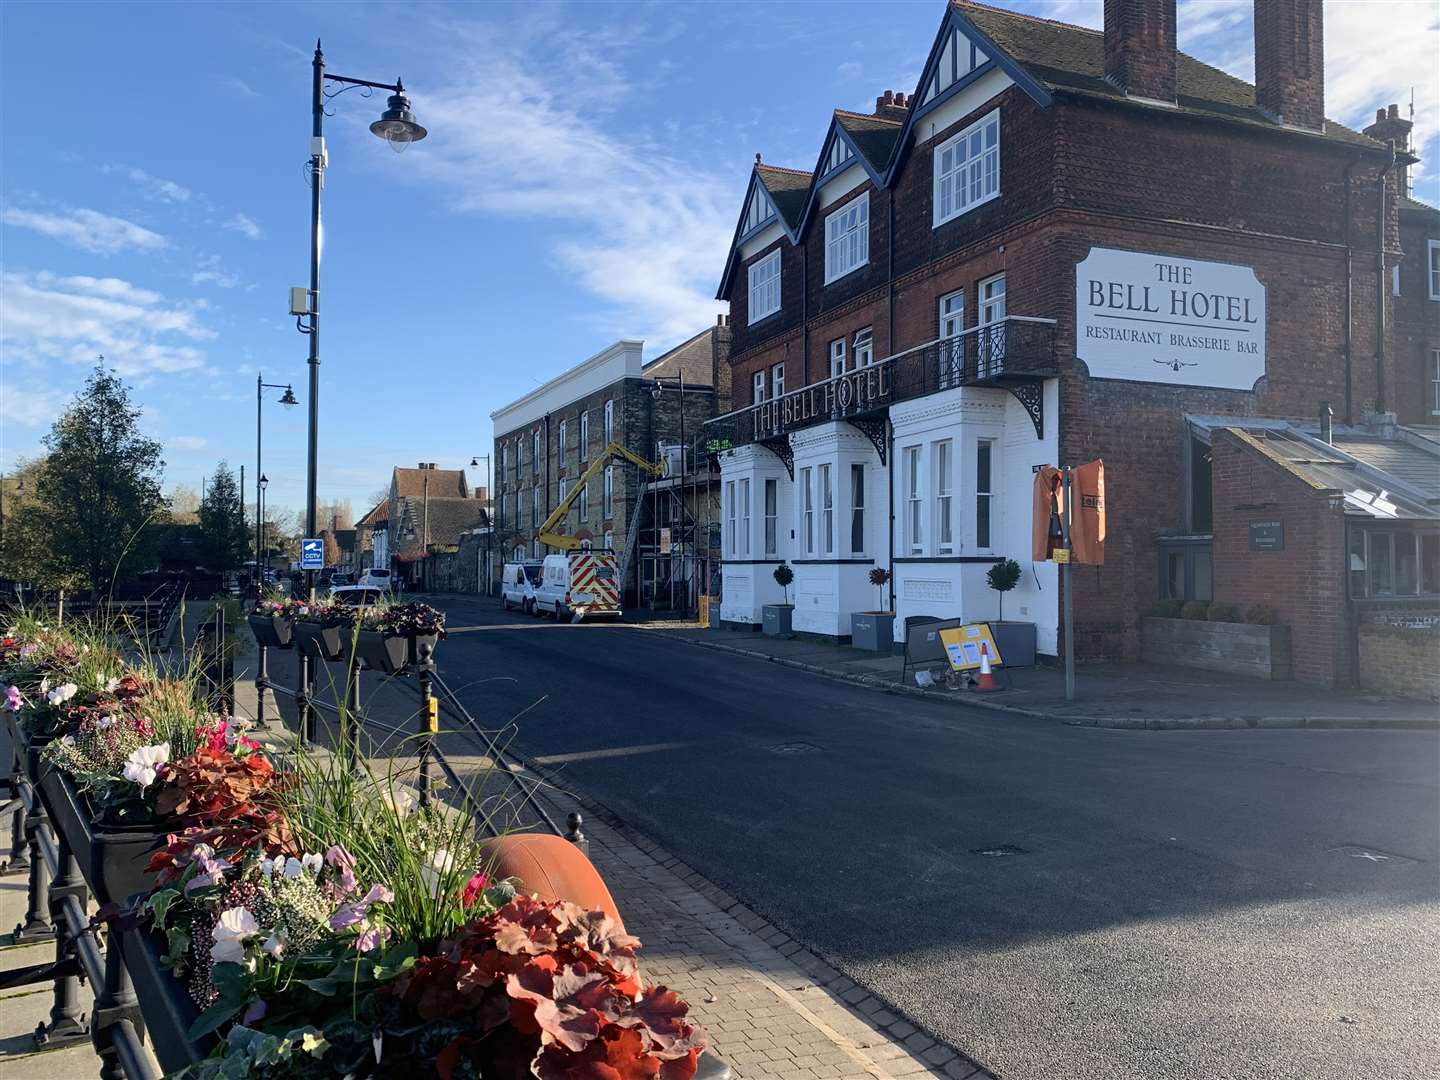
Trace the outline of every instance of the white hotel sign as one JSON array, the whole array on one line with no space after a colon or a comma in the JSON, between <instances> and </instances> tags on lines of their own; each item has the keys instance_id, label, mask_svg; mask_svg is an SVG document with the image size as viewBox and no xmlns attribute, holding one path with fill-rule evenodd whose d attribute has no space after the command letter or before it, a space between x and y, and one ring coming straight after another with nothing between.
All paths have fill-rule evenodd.
<instances>
[{"instance_id":1,"label":"white hotel sign","mask_svg":"<svg viewBox=\"0 0 1440 1080\"><path fill-rule=\"evenodd\" d=\"M1077 266L1076 304L1077 354L1086 364L1092 377L1247 390L1265 373L1266 317L1265 290L1250 267L1094 247Z\"/></svg>"}]
</instances>

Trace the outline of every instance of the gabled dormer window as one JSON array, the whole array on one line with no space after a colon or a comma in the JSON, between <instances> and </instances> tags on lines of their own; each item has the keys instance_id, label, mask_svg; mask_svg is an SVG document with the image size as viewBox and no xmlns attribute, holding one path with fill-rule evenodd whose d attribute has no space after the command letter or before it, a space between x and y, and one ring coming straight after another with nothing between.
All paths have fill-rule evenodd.
<instances>
[{"instance_id":1,"label":"gabled dormer window","mask_svg":"<svg viewBox=\"0 0 1440 1080\"><path fill-rule=\"evenodd\" d=\"M990 58L955 27L947 28L945 42L920 97L920 104L922 108L937 98L953 85L990 62Z\"/></svg>"},{"instance_id":2,"label":"gabled dormer window","mask_svg":"<svg viewBox=\"0 0 1440 1080\"><path fill-rule=\"evenodd\" d=\"M854 158L854 153L847 142L837 135L832 141L826 160L821 170L822 175L827 174L839 168Z\"/></svg>"},{"instance_id":3,"label":"gabled dormer window","mask_svg":"<svg viewBox=\"0 0 1440 1080\"><path fill-rule=\"evenodd\" d=\"M752 324L778 311L781 305L781 285L780 281L781 253L778 249L749 266L749 286L748 323Z\"/></svg>"},{"instance_id":4,"label":"gabled dormer window","mask_svg":"<svg viewBox=\"0 0 1440 1080\"><path fill-rule=\"evenodd\" d=\"M748 207L745 222L741 231L742 235L748 234L766 222L775 215L775 209L764 187L757 182L754 186L752 197Z\"/></svg>"},{"instance_id":5,"label":"gabled dormer window","mask_svg":"<svg viewBox=\"0 0 1440 1080\"><path fill-rule=\"evenodd\" d=\"M828 284L868 263L869 259L869 195L868 191L844 205L826 218L825 282Z\"/></svg>"},{"instance_id":6,"label":"gabled dormer window","mask_svg":"<svg viewBox=\"0 0 1440 1080\"><path fill-rule=\"evenodd\" d=\"M1000 192L1000 154L999 111L995 110L974 124L937 146L934 152L934 226L939 226L998 196Z\"/></svg>"}]
</instances>

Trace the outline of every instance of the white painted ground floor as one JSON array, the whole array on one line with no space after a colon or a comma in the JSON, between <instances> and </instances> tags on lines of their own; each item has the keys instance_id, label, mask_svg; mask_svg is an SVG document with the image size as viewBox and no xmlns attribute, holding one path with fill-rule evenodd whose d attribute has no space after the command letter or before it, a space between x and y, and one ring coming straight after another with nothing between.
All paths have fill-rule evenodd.
<instances>
[{"instance_id":1,"label":"white painted ground floor","mask_svg":"<svg viewBox=\"0 0 1440 1080\"><path fill-rule=\"evenodd\" d=\"M1054 563L1031 563L1032 466L1056 463L1057 380L1043 382L1043 436L1015 395L996 387L961 387L894 404L873 423L830 420L788 432L779 443L742 445L720 453L724 572L720 619L735 624L761 624L764 605L785 602L786 594L772 576L778 564L788 563L795 575L788 592L795 632L849 638L852 612L894 610L896 642L903 640L905 618L917 615L990 622L999 616L999 596L987 586L986 574L996 561L1013 557L1022 568L1020 583L1004 597L1004 619L1036 624L1038 652L1056 654L1060 600ZM868 575L877 567L891 571L892 581L881 588L871 584Z\"/></svg>"}]
</instances>

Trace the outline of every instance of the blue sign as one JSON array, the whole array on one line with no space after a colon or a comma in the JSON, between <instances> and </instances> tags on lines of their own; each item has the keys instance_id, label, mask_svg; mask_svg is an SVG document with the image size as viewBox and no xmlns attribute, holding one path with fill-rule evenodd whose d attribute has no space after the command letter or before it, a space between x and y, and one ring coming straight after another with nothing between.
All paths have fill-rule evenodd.
<instances>
[{"instance_id":1,"label":"blue sign","mask_svg":"<svg viewBox=\"0 0 1440 1080\"><path fill-rule=\"evenodd\" d=\"M302 539L301 550L301 569L306 570L322 569L324 565L324 546L323 539L317 538Z\"/></svg>"}]
</instances>

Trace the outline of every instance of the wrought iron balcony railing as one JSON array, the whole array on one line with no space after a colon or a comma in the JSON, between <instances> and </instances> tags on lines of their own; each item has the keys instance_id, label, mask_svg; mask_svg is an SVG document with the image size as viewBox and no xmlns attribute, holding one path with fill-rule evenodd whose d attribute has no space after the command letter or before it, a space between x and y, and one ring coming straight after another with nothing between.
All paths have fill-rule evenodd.
<instances>
[{"instance_id":1,"label":"wrought iron balcony railing","mask_svg":"<svg viewBox=\"0 0 1440 1080\"><path fill-rule=\"evenodd\" d=\"M884 460L885 450L872 429L893 404L964 386L994 386L1008 389L1023 403L1039 437L1043 432L1041 381L1056 374L1054 348L1055 320L1012 315L1000 321L925 344L708 421L706 447L712 453L757 442L772 444L789 464L788 447L780 448L789 432L829 421L846 420L867 431Z\"/></svg>"}]
</instances>

